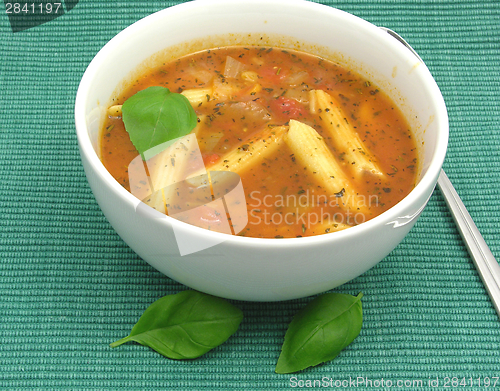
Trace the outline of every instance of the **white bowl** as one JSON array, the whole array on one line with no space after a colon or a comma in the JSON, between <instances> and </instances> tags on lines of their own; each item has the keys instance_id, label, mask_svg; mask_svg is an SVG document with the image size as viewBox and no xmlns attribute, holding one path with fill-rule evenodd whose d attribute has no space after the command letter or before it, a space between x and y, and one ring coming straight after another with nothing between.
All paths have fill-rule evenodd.
<instances>
[{"instance_id":1,"label":"white bowl","mask_svg":"<svg viewBox=\"0 0 500 391\"><path fill-rule=\"evenodd\" d=\"M387 256L409 232L431 196L446 153L448 134L448 118L443 98L428 69L412 53L393 37L366 21L336 9L305 1L275 0L199 0L168 8L140 20L117 35L96 55L83 76L77 94L75 108L76 127L82 162L90 185L97 201L108 220L125 242L142 258L164 274L194 289L225 298L254 301L274 301L292 299L320 293L340 285L362 274ZM100 161L97 150L99 129L112 94L122 81L133 76L139 66L156 61L153 54L163 51L164 56L173 56L204 47L238 43L250 44L259 42L300 49L329 57L348 66L373 81L392 97L414 127L414 133L420 145L420 179L409 195L396 205L376 218L344 231L312 237L289 239L262 239L227 235L188 225L147 208L138 208L139 201L115 181ZM200 250L181 256L180 240Z\"/></svg>"}]
</instances>

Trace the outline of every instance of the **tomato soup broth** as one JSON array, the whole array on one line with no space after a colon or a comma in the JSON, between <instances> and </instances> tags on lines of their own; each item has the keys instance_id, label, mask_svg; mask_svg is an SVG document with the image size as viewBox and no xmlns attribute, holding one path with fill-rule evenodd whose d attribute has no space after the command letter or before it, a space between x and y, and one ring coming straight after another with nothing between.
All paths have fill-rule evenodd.
<instances>
[{"instance_id":1,"label":"tomato soup broth","mask_svg":"<svg viewBox=\"0 0 500 391\"><path fill-rule=\"evenodd\" d=\"M120 104L137 92L151 86L163 86L171 91L184 94L190 101L198 117L198 126L194 130L207 170L233 170L228 154L255 152L255 161L248 167L238 172L244 188L248 214L248 224L237 235L264 238L293 238L334 232L367 221L395 205L414 188L417 175L417 147L408 123L393 101L368 80L333 62L298 51L268 47L245 47L231 46L202 51L178 59L146 72L138 78L115 99L114 104ZM101 142L101 160L114 179L131 192L127 168L138 155L119 116L108 116L103 127ZM261 155L257 150L262 143L274 143L272 152ZM312 135L309 139L302 139L306 133Z\"/></svg>"}]
</instances>

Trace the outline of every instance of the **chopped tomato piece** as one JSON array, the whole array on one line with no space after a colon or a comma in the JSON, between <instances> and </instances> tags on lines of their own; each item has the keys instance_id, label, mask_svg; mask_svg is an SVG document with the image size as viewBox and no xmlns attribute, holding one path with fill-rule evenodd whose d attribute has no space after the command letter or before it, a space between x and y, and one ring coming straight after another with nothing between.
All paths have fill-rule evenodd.
<instances>
[{"instance_id":1,"label":"chopped tomato piece","mask_svg":"<svg viewBox=\"0 0 500 391\"><path fill-rule=\"evenodd\" d=\"M288 73L287 71L275 66L271 67L264 67L257 72L262 79L262 83L267 85L268 83L272 85L277 85L283 80L287 77Z\"/></svg>"},{"instance_id":2,"label":"chopped tomato piece","mask_svg":"<svg viewBox=\"0 0 500 391\"><path fill-rule=\"evenodd\" d=\"M218 161L220 158L220 156L216 153L207 153L203 155L203 160L206 167L211 165Z\"/></svg>"},{"instance_id":3,"label":"chopped tomato piece","mask_svg":"<svg viewBox=\"0 0 500 391\"><path fill-rule=\"evenodd\" d=\"M306 110L303 104L294 99L287 98L283 96L281 96L276 99L273 99L270 104L271 109L279 118L283 120L294 119L298 119L306 114Z\"/></svg>"}]
</instances>

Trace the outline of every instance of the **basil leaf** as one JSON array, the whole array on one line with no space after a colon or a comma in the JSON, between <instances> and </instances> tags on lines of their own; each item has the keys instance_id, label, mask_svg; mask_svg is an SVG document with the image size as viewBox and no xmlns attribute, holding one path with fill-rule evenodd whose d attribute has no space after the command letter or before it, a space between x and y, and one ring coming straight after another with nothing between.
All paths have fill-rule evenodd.
<instances>
[{"instance_id":1,"label":"basil leaf","mask_svg":"<svg viewBox=\"0 0 500 391\"><path fill-rule=\"evenodd\" d=\"M141 155L149 149L163 143L188 134L197 125L197 117L195 112L187 98L180 94L171 92L167 88L156 86L138 92L125 101L122 107L122 117L125 127L134 146Z\"/></svg>"},{"instance_id":2,"label":"basil leaf","mask_svg":"<svg viewBox=\"0 0 500 391\"><path fill-rule=\"evenodd\" d=\"M296 314L287 331L281 353L278 360L275 371L282 374L295 372L333 359L359 335L362 325L362 308L361 299L363 295L362 292L356 297L350 295L337 293L329 293L317 297L304 308Z\"/></svg>"},{"instance_id":3,"label":"basil leaf","mask_svg":"<svg viewBox=\"0 0 500 391\"><path fill-rule=\"evenodd\" d=\"M168 358L177 359L192 359L202 355L226 341L237 329L243 318L242 311L223 299L192 290L187 290L174 295L169 295L159 299L149 306L132 329L130 335L111 344L113 348L130 341L134 341L138 343L149 347Z\"/></svg>"}]
</instances>

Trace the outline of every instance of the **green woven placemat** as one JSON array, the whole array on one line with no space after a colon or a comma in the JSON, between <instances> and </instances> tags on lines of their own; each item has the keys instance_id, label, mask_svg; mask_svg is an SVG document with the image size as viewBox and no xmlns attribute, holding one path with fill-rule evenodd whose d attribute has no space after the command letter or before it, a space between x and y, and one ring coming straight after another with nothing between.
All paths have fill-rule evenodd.
<instances>
[{"instance_id":1,"label":"green woven placemat","mask_svg":"<svg viewBox=\"0 0 500 391\"><path fill-rule=\"evenodd\" d=\"M178 2L100 1L83 0L63 15L37 27L13 33L4 9L0 17L0 202L0 390L146 390L153 389L204 390L271 390L312 387L331 388L383 389L387 384L404 389L445 389L446 381L450 388L483 389L486 384L493 385L500 375L500 322L456 230L441 194L437 190L411 233L387 258L368 272L334 291L354 294L363 291L364 323L360 336L333 361L294 375L276 375L274 370L288 322L310 299L273 303L235 303L245 314L239 331L224 344L197 360L173 362L140 345L130 344L111 350L107 344L127 334L147 306L159 297L186 289L146 264L122 242L102 214L88 187L79 158L73 120L73 105L78 83L87 65L100 48L119 31L140 18ZM342 0L322 2L399 32L419 53L429 67L443 93L450 115L450 142L445 168L497 259L500 255L500 151L500 5L499 1L459 0L452 1Z\"/></svg>"}]
</instances>

